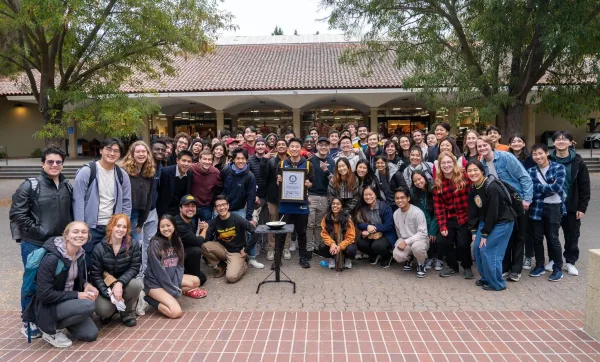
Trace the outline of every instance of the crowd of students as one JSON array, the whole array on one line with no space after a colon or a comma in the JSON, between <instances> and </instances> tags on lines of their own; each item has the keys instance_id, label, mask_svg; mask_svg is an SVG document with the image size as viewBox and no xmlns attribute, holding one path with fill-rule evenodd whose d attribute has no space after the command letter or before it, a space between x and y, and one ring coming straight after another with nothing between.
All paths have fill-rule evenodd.
<instances>
[{"instance_id":1,"label":"crowd of students","mask_svg":"<svg viewBox=\"0 0 600 362\"><path fill-rule=\"evenodd\" d=\"M117 314L126 326L135 326L137 315L143 315L148 304L169 318L177 318L183 313L177 299L182 295L200 300L208 295L201 287L208 281L201 269L203 259L215 278L224 277L229 284L239 281L249 268L264 268L255 256L264 248L267 260L274 261L276 247L287 261L297 249L299 266L310 269L313 254L328 259L329 269L351 269L353 260L362 259L387 269L395 259L408 273L416 266L416 277L424 278L432 268L445 278L461 272L464 279L473 279L473 259L481 277L474 283L485 290L499 291L506 288L506 281L519 282L523 268L534 278L550 271L549 281L562 280L563 256L568 274L577 275L579 229L590 199L590 181L586 164L573 148L573 136L567 131L557 131L553 137L555 149L550 152L546 144L536 144L529 150L522 135L511 136L509 145L500 144L500 130L490 126L484 136L472 130L465 133L463 150L459 150L448 123L438 123L430 135L420 131L385 139L361 125L350 124L341 132L334 130L322 137L315 128L302 140L291 131L263 136L250 126L232 136L227 130L210 142L181 133L173 138L155 139L149 144L135 141L120 161L124 148L119 139L109 138L102 143L101 158L79 169L72 187L62 174L65 153L53 146L42 151L40 176L25 180L13 195L10 217L14 239L20 242L22 260L26 269L21 295L23 318L22 333L29 338L41 337L56 347L69 347L73 338L88 341L95 339L98 332L91 318L93 312L106 324ZM304 170L306 195L302 202L281 201L279 189L284 169ZM294 235L269 235L265 243L254 232L257 225L281 219L295 227ZM32 268L37 268L35 289L26 277ZM559 227L566 229L564 253L559 238ZM36 266L32 256L41 250L45 253ZM545 260L544 236L547 241L549 263Z\"/></svg>"}]
</instances>

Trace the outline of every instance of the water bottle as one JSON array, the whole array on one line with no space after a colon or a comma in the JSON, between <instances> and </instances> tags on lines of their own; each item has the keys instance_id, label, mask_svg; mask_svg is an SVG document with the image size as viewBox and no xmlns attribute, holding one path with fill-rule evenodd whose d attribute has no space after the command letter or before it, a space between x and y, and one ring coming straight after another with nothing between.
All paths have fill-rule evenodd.
<instances>
[{"instance_id":1,"label":"water bottle","mask_svg":"<svg viewBox=\"0 0 600 362\"><path fill-rule=\"evenodd\" d=\"M327 261L326 260L322 260L321 262L320 260L320 266L324 268L328 268L328 264L329 265Z\"/></svg>"}]
</instances>

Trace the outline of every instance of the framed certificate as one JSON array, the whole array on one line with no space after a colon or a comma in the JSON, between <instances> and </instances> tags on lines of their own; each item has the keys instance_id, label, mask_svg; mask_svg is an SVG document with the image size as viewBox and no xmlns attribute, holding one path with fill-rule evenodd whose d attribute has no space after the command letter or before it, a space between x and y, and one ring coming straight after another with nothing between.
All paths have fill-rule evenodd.
<instances>
[{"instance_id":1,"label":"framed certificate","mask_svg":"<svg viewBox=\"0 0 600 362\"><path fill-rule=\"evenodd\" d=\"M280 186L280 201L286 202L290 202L303 203L306 201L305 197L306 193L305 184L305 178L306 174L304 169L282 169L282 182Z\"/></svg>"}]
</instances>

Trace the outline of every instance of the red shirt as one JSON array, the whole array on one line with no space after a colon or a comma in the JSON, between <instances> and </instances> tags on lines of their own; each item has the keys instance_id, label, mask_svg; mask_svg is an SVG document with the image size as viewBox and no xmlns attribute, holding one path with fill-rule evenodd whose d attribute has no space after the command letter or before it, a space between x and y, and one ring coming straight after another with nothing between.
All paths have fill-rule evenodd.
<instances>
[{"instance_id":1,"label":"red shirt","mask_svg":"<svg viewBox=\"0 0 600 362\"><path fill-rule=\"evenodd\" d=\"M241 147L246 150L247 150L248 156L251 156L255 154L255 148L254 146L250 146L248 143L244 143Z\"/></svg>"},{"instance_id":2,"label":"red shirt","mask_svg":"<svg viewBox=\"0 0 600 362\"><path fill-rule=\"evenodd\" d=\"M468 194L471 181L465 176L465 185L462 189L457 191L452 180L442 177L442 190L434 189L433 194L434 207L435 215L441 232L442 231L447 231L447 219L455 217L460 225L464 225L468 220Z\"/></svg>"},{"instance_id":3,"label":"red shirt","mask_svg":"<svg viewBox=\"0 0 600 362\"><path fill-rule=\"evenodd\" d=\"M220 194L223 184L220 171L213 166L210 167L208 171L203 171L198 163L196 163L190 168L193 174L192 185L191 183L190 193L195 197L196 201L200 207L207 206L211 206L214 197Z\"/></svg>"}]
</instances>

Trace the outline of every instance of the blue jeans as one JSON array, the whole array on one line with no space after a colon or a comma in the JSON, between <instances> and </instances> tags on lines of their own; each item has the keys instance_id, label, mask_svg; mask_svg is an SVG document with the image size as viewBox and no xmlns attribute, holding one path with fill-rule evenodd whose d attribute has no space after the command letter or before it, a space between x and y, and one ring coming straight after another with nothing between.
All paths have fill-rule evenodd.
<instances>
[{"instance_id":1,"label":"blue jeans","mask_svg":"<svg viewBox=\"0 0 600 362\"><path fill-rule=\"evenodd\" d=\"M106 225L97 225L96 228L90 228L90 239L82 246L85 252L86 264L88 267L88 272L91 265L91 261L92 253L95 247L106 235Z\"/></svg>"},{"instance_id":2,"label":"blue jeans","mask_svg":"<svg viewBox=\"0 0 600 362\"><path fill-rule=\"evenodd\" d=\"M20 244L22 261L25 269L26 264L28 255L41 247L31 242L26 240L22 240ZM22 311L24 311L28 305L32 298L29 296L25 296L25 292L22 287L21 292L21 303Z\"/></svg>"},{"instance_id":3,"label":"blue jeans","mask_svg":"<svg viewBox=\"0 0 600 362\"><path fill-rule=\"evenodd\" d=\"M140 242L142 239L143 235L136 232L136 230L139 218L141 214L141 210L132 210L131 215L130 222L131 220L131 235L136 241Z\"/></svg>"},{"instance_id":4,"label":"blue jeans","mask_svg":"<svg viewBox=\"0 0 600 362\"><path fill-rule=\"evenodd\" d=\"M197 212L196 216L198 217L199 221L209 221L213 219L213 207L211 206L201 206L197 207Z\"/></svg>"},{"instance_id":5,"label":"blue jeans","mask_svg":"<svg viewBox=\"0 0 600 362\"><path fill-rule=\"evenodd\" d=\"M482 221L479 225L475 240L473 244L473 253L478 270L481 276L481 281L496 290L501 290L506 288L506 283L502 276L502 264L506 249L512 233L515 221L506 223L496 224L486 240L486 245L480 248L479 246L482 238L481 231L484 224Z\"/></svg>"},{"instance_id":6,"label":"blue jeans","mask_svg":"<svg viewBox=\"0 0 600 362\"><path fill-rule=\"evenodd\" d=\"M230 212L239 215L243 218L246 219L246 211L245 209L242 209L233 211ZM256 251L256 247L254 247L249 251L248 256L252 258L255 258L257 254ZM250 243L251 241L251 233L247 233L247 243Z\"/></svg>"}]
</instances>

